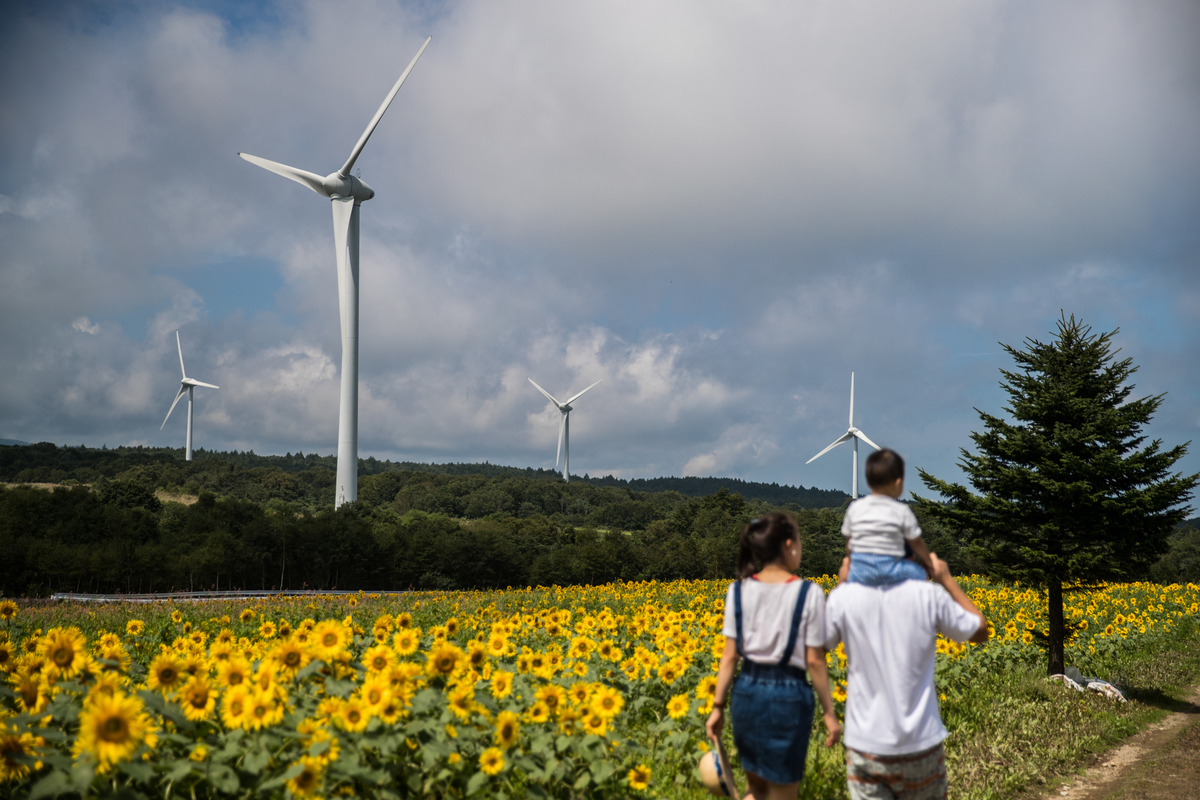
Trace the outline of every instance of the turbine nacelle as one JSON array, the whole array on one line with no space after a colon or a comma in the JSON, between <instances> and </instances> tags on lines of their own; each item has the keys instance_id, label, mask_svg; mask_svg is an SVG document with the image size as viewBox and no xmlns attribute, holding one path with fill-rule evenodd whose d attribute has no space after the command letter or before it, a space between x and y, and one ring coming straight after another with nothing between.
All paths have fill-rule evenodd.
<instances>
[{"instance_id":1,"label":"turbine nacelle","mask_svg":"<svg viewBox=\"0 0 1200 800\"><path fill-rule=\"evenodd\" d=\"M367 184L356 176L343 176L337 171L326 176L322 181L323 194L327 197L334 198L340 198L353 197L356 202L360 203L372 199L375 195L375 191Z\"/></svg>"}]
</instances>

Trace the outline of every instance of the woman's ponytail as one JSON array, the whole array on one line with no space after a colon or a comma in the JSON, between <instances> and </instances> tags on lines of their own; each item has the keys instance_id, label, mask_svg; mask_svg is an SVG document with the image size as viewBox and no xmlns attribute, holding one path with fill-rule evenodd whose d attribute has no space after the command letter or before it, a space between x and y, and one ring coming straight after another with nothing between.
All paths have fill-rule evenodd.
<instances>
[{"instance_id":1,"label":"woman's ponytail","mask_svg":"<svg viewBox=\"0 0 1200 800\"><path fill-rule=\"evenodd\" d=\"M771 512L750 521L742 531L739 540L739 551L737 567L737 577L742 579L752 576L756 570L755 561L764 566L778 559L787 540L799 541L799 532L795 522L790 516L779 512Z\"/></svg>"}]
</instances>

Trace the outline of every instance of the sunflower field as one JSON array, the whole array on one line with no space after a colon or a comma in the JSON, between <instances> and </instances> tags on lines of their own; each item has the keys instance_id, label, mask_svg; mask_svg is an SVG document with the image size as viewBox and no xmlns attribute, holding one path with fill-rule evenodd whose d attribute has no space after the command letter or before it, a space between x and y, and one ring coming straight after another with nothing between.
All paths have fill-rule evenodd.
<instances>
[{"instance_id":1,"label":"sunflower field","mask_svg":"<svg viewBox=\"0 0 1200 800\"><path fill-rule=\"evenodd\" d=\"M245 797L405 796L588 797L675 796L694 788L695 761L707 747L703 726L711 707L720 652L725 581L678 581L468 592L333 596L147 605L0 602L0 796ZM1125 648L1140 646L1200 613L1200 586L1134 583L1068 592L1069 661L1084 670ZM1015 663L1041 663L1046 624L1045 596L1036 590L970 577L961 582L992 624L993 639L983 646L938 642L938 681L942 692L966 691L974 674ZM828 655L836 701L844 702L845 658L840 649ZM814 742L809 758L824 757ZM816 581L828 592L833 578Z\"/></svg>"}]
</instances>

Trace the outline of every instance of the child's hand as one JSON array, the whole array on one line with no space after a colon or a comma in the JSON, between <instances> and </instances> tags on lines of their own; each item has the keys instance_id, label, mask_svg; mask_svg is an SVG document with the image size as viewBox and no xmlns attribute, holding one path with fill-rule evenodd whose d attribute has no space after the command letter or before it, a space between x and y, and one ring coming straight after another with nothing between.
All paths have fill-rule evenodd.
<instances>
[{"instance_id":1,"label":"child's hand","mask_svg":"<svg viewBox=\"0 0 1200 800\"><path fill-rule=\"evenodd\" d=\"M825 723L828 731L828 735L824 745L828 748L833 746L841 736L842 732L842 727L835 711L830 711L824 715Z\"/></svg>"}]
</instances>

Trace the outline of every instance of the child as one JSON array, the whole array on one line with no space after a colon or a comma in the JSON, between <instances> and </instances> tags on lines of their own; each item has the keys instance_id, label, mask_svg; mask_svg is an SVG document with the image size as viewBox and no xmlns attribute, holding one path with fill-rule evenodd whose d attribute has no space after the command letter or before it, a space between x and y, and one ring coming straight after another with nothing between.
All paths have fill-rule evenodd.
<instances>
[{"instance_id":1,"label":"child","mask_svg":"<svg viewBox=\"0 0 1200 800\"><path fill-rule=\"evenodd\" d=\"M924 580L930 572L929 552L921 536L921 530L911 509L898 500L904 490L904 461L897 453L887 448L870 454L866 462L866 480L873 493L850 503L840 531L847 537L847 553L850 563L848 576L839 574L839 582L846 581L874 586L888 585L911 579Z\"/></svg>"},{"instance_id":2,"label":"child","mask_svg":"<svg viewBox=\"0 0 1200 800\"><path fill-rule=\"evenodd\" d=\"M738 567L739 579L730 585L725 602L724 647L707 732L716 744L723 729L726 693L733 682L731 710L734 740L748 780L749 796L759 800L795 798L803 776L814 711L813 692L806 678L805 666L821 702L828 734L826 746L831 747L842 731L830 696L824 646L824 593L810 582L795 577L802 555L799 533L793 520L782 513L771 513L751 521L741 533ZM734 683L734 673L740 659L746 660ZM753 572L755 559L764 565L758 573Z\"/></svg>"}]
</instances>

